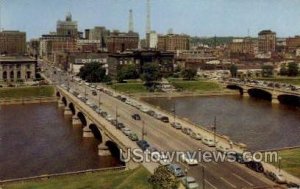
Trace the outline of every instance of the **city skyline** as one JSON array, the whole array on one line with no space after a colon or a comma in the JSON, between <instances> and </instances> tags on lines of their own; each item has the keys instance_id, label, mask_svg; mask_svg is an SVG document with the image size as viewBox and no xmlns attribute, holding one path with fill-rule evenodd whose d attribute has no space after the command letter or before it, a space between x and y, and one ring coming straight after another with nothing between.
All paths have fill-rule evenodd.
<instances>
[{"instance_id":1,"label":"city skyline","mask_svg":"<svg viewBox=\"0 0 300 189\"><path fill-rule=\"evenodd\" d=\"M300 14L297 10L300 5L300 1L292 0L287 2L282 0L278 1L255 0L250 2L233 0L231 1L224 1L220 0L210 1L205 0L201 1L191 0L186 1L172 0L151 0L151 29L163 34L167 33L168 29L172 28L175 33L184 33L193 36L248 36L256 36L259 31L266 29L270 29L276 32L278 37L286 37L300 34L300 26L295 24L300 18ZM104 26L111 30L117 29L121 31L128 31L128 25L129 9L133 10L134 29L144 38L146 27L146 0L141 1L135 0L89 0L83 3L78 0L59 1L57 0L45 2L38 0L30 0L26 1L16 0L10 1L2 1L1 13L2 19L1 23L4 30L19 30L27 32L27 39L36 38L51 31L55 31L57 20L64 20L67 13L71 12L74 20L78 21L79 30L82 31L87 28L91 28L95 26Z\"/></svg>"}]
</instances>

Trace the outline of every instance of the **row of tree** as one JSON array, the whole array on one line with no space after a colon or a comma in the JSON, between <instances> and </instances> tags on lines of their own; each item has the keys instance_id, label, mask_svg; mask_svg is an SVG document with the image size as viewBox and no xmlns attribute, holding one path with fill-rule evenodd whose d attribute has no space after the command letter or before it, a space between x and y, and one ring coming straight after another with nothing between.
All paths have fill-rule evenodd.
<instances>
[{"instance_id":1,"label":"row of tree","mask_svg":"<svg viewBox=\"0 0 300 189\"><path fill-rule=\"evenodd\" d=\"M134 65L125 65L120 68L117 72L117 75L116 80L119 82L124 82L125 80L132 79L137 79L139 78L143 80L146 84L146 85L150 85L154 83L162 78L162 76L159 65L157 64L147 63L143 65L142 69L141 74L139 74L140 70ZM105 68L103 68L101 64L95 63L89 63L82 67L78 75L81 78L89 82L107 82L111 81L111 79L107 74L106 76L106 72ZM182 71L181 70L180 74L183 78L187 80L191 80L195 78L197 74L197 71L193 69L186 69Z\"/></svg>"},{"instance_id":2,"label":"row of tree","mask_svg":"<svg viewBox=\"0 0 300 189\"><path fill-rule=\"evenodd\" d=\"M294 62L292 62L287 65L282 65L280 70L279 74L283 76L295 76L299 75L300 72L298 64ZM262 77L269 77L273 76L274 70L274 66L272 65L263 65L262 68ZM236 65L232 64L229 69L232 77L237 77L238 72L238 68Z\"/></svg>"}]
</instances>

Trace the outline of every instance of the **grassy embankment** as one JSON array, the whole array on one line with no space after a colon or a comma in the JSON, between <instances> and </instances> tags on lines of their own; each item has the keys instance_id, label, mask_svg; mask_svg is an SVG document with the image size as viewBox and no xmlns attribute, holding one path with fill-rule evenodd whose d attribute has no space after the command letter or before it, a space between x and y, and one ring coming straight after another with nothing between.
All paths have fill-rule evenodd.
<instances>
[{"instance_id":1,"label":"grassy embankment","mask_svg":"<svg viewBox=\"0 0 300 189\"><path fill-rule=\"evenodd\" d=\"M13 99L24 98L45 97L50 97L54 95L54 88L51 86L41 86L39 87L28 87L10 88L0 88L0 98L9 98Z\"/></svg>"},{"instance_id":2,"label":"grassy embankment","mask_svg":"<svg viewBox=\"0 0 300 189\"><path fill-rule=\"evenodd\" d=\"M213 92L218 91L219 93L222 89L221 86L217 83L216 82L208 81L203 79L188 81L180 79L169 79L169 81L174 87L183 91L194 92L204 93L207 92Z\"/></svg>"},{"instance_id":3,"label":"grassy embankment","mask_svg":"<svg viewBox=\"0 0 300 189\"><path fill-rule=\"evenodd\" d=\"M147 88L144 85L142 81L136 80L130 80L125 83L115 83L111 85L109 85L110 88L115 89L120 92L129 93L144 93L148 92Z\"/></svg>"},{"instance_id":4,"label":"grassy embankment","mask_svg":"<svg viewBox=\"0 0 300 189\"><path fill-rule=\"evenodd\" d=\"M295 85L299 85L300 87L300 77L276 77L272 78L261 78L258 80L270 81L274 82L285 83Z\"/></svg>"},{"instance_id":5,"label":"grassy embankment","mask_svg":"<svg viewBox=\"0 0 300 189\"><path fill-rule=\"evenodd\" d=\"M16 183L9 184L3 187L3 189L56 189L60 188L69 189L84 189L82 188L91 189L100 189L98 188L105 189L152 189L151 185L149 184L147 180L150 174L143 166L133 170L125 171L106 172L90 173L72 176L64 176L50 179L42 181L32 181Z\"/></svg>"},{"instance_id":6,"label":"grassy embankment","mask_svg":"<svg viewBox=\"0 0 300 189\"><path fill-rule=\"evenodd\" d=\"M295 176L300 178L300 148L296 148L294 149L290 149L282 150L278 152L280 157L282 158L281 161L281 168L291 174ZM278 163L274 163L274 166L278 167Z\"/></svg>"}]
</instances>

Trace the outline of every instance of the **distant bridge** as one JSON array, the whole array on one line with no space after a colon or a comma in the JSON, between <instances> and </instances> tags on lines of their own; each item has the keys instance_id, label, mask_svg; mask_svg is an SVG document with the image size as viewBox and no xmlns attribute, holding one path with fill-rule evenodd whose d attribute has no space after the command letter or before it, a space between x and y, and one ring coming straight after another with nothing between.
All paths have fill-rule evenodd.
<instances>
[{"instance_id":1,"label":"distant bridge","mask_svg":"<svg viewBox=\"0 0 300 189\"><path fill-rule=\"evenodd\" d=\"M278 88L267 87L254 85L252 84L244 84L233 82L231 82L226 84L226 88L230 89L237 90L239 91L241 95L245 96L246 95L253 97L261 98L269 101L273 103L280 103L295 106L300 107L300 92L285 90Z\"/></svg>"}]
</instances>

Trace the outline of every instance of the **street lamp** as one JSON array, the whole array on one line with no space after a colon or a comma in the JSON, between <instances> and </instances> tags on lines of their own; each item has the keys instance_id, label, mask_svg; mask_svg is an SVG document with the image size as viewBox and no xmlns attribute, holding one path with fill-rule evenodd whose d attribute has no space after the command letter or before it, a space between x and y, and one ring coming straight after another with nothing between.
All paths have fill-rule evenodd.
<instances>
[{"instance_id":1,"label":"street lamp","mask_svg":"<svg viewBox=\"0 0 300 189\"><path fill-rule=\"evenodd\" d=\"M278 164L279 174L281 171L281 159L283 158L279 157L278 158Z\"/></svg>"},{"instance_id":2,"label":"street lamp","mask_svg":"<svg viewBox=\"0 0 300 189\"><path fill-rule=\"evenodd\" d=\"M203 165L201 166L202 168L202 182L203 180L202 185L202 189L205 189L205 170Z\"/></svg>"},{"instance_id":3,"label":"street lamp","mask_svg":"<svg viewBox=\"0 0 300 189\"><path fill-rule=\"evenodd\" d=\"M216 128L217 130L216 125L217 125L216 122L216 115L214 118L214 124L212 128L214 133L214 142L216 146Z\"/></svg>"},{"instance_id":4,"label":"street lamp","mask_svg":"<svg viewBox=\"0 0 300 189\"><path fill-rule=\"evenodd\" d=\"M186 175L185 180L186 188L188 189L189 188L188 185L188 169L186 167L184 171L185 171L185 177Z\"/></svg>"},{"instance_id":5,"label":"street lamp","mask_svg":"<svg viewBox=\"0 0 300 189\"><path fill-rule=\"evenodd\" d=\"M144 121L142 121L142 140L144 140L144 136L146 135L145 128L144 129L145 125Z\"/></svg>"},{"instance_id":6,"label":"street lamp","mask_svg":"<svg viewBox=\"0 0 300 189\"><path fill-rule=\"evenodd\" d=\"M174 101L173 106L172 113L173 111L174 122L175 124L176 116L176 101Z\"/></svg>"},{"instance_id":7,"label":"street lamp","mask_svg":"<svg viewBox=\"0 0 300 189\"><path fill-rule=\"evenodd\" d=\"M118 125L118 118L120 115L118 113L118 107L116 105L116 113L115 111L116 115L116 129Z\"/></svg>"},{"instance_id":8,"label":"street lamp","mask_svg":"<svg viewBox=\"0 0 300 189\"><path fill-rule=\"evenodd\" d=\"M98 98L98 105L100 109L101 101L101 93L99 91Z\"/></svg>"}]
</instances>

